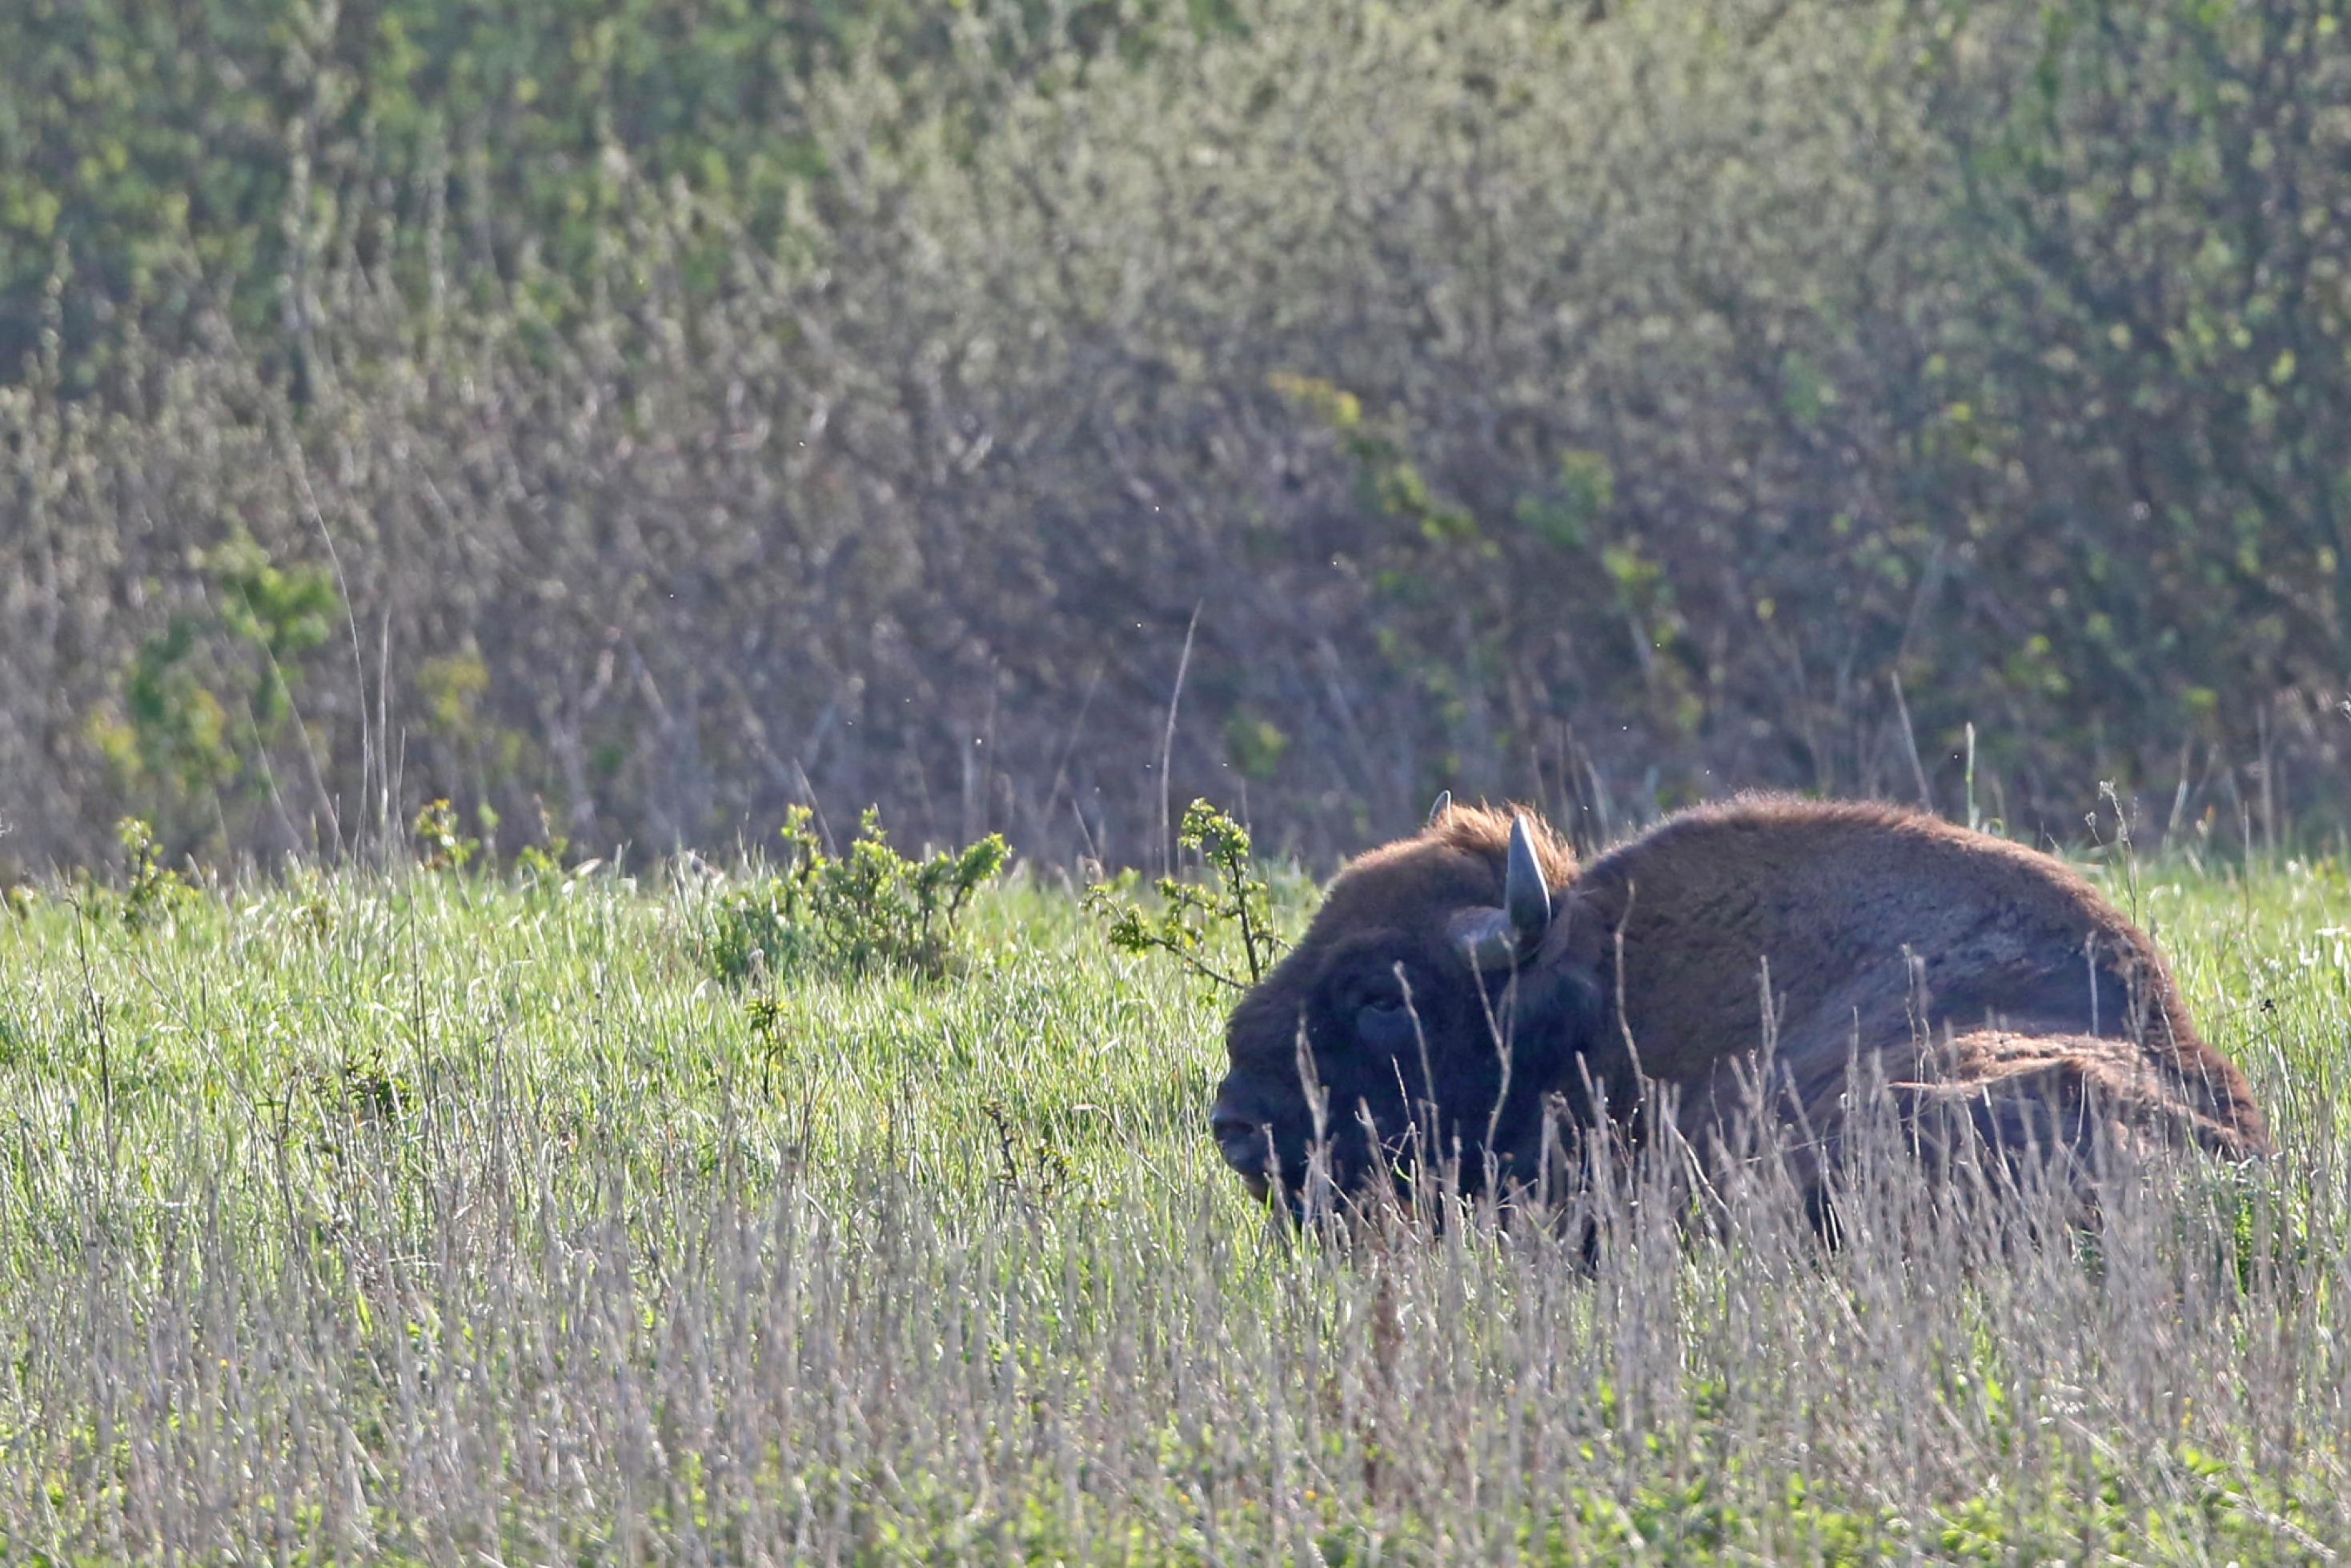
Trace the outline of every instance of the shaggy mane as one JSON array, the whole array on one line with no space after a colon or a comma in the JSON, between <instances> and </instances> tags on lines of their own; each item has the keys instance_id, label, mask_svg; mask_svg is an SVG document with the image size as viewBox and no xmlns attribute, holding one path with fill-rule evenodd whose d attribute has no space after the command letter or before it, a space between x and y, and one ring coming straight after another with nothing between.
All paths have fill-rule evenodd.
<instances>
[{"instance_id":1,"label":"shaggy mane","mask_svg":"<svg viewBox=\"0 0 2351 1568\"><path fill-rule=\"evenodd\" d=\"M1418 836L1421 841L1433 842L1499 863L1506 862L1513 819L1522 812L1531 822L1536 852L1547 883L1553 890L1566 885L1574 878L1577 862L1573 850L1533 808L1515 805L1496 807L1482 803L1476 805L1451 805L1434 818Z\"/></svg>"}]
</instances>

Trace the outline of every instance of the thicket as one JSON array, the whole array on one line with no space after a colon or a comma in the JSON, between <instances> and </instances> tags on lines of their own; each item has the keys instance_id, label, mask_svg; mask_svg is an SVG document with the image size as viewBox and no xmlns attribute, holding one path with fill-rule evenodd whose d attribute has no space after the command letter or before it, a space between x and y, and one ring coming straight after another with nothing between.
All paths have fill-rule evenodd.
<instances>
[{"instance_id":1,"label":"thicket","mask_svg":"<svg viewBox=\"0 0 2351 1568\"><path fill-rule=\"evenodd\" d=\"M2351 373L2351 67L2338 0L2129 8L2087 0L1353 5L838 6L700 0L480 13L437 0L98 8L37 1L0 15L0 809L19 862L98 859L125 813L207 856L377 842L435 797L601 848L724 841L798 801L883 809L912 841L1007 836L1046 859L1168 863L1175 790L1235 802L1270 846L1319 856L1415 821L1437 788L1534 798L1591 830L1734 782L1978 800L2017 831L2068 832L2110 779L2161 828L2280 832L2345 804L2343 691L2351 662L2351 476L2338 435Z\"/></svg>"}]
</instances>

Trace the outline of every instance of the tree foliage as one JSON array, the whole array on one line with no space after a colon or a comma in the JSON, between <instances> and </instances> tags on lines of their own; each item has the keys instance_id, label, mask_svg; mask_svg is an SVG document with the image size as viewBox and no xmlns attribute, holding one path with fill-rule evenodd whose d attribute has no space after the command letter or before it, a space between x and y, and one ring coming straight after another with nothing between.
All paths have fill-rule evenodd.
<instances>
[{"instance_id":1,"label":"tree foliage","mask_svg":"<svg viewBox=\"0 0 2351 1568\"><path fill-rule=\"evenodd\" d=\"M1979 794L2017 829L2066 831L2110 779L2167 822L2270 825L2343 802L2342 690L2351 667L2351 476L2334 431L2351 372L2351 67L2338 0L2121 10L2100 0L1356 6L1322 0L1049 8L990 0L944 9L674 0L490 17L438 0L101 10L34 3L0 20L13 71L0 122L0 427L11 432L0 516L0 776L22 782L17 853L93 857L118 814L262 854L388 832L425 799L459 790L523 821L542 796L582 844L718 842L796 800L865 803L939 842L1000 830L1052 858L1144 859L1167 795L1249 787L1249 816L1281 847L1321 855L1409 822L1437 786L1538 800L1592 831L1734 781L1959 800L1971 722Z\"/></svg>"}]
</instances>

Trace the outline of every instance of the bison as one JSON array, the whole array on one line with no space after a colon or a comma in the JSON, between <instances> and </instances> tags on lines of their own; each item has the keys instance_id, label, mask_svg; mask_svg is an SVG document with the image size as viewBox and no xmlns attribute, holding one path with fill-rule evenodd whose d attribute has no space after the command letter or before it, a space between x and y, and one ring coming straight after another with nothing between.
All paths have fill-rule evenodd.
<instances>
[{"instance_id":1,"label":"bison","mask_svg":"<svg viewBox=\"0 0 2351 1568\"><path fill-rule=\"evenodd\" d=\"M2117 1134L2141 1145L2193 1145L2231 1158L2265 1154L2268 1134L2242 1074L2198 1038L2168 969L2148 938L2079 875L2048 854L1887 805L1750 796L1681 812L1585 865L1534 817L1439 802L1424 832L1364 853L1342 870L1299 944L1234 1009L1227 1033L1229 1064L1210 1118L1220 1153L1258 1192L1300 1200L1318 1139L1336 1189L1353 1195L1437 1158L1465 1189L1528 1184L1544 1165L1547 1124L1578 1142L1598 1124L1643 1139L1642 1120L1665 1105L1693 1148L1719 1150L1731 1123L1780 1122L1814 1203L1849 1124L1856 1067L1890 1092L1914 1135L1938 1106L1970 1146L2080 1157Z\"/></svg>"}]
</instances>

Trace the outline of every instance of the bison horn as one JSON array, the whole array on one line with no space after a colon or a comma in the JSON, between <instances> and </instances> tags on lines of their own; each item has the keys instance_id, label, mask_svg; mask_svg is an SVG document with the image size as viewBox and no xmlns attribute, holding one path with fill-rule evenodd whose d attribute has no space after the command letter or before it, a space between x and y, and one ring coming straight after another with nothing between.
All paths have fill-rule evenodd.
<instances>
[{"instance_id":1,"label":"bison horn","mask_svg":"<svg viewBox=\"0 0 2351 1568\"><path fill-rule=\"evenodd\" d=\"M1439 791L1431 807L1427 818L1427 826L1434 828L1451 809L1452 800L1449 789Z\"/></svg>"},{"instance_id":2,"label":"bison horn","mask_svg":"<svg viewBox=\"0 0 2351 1568\"><path fill-rule=\"evenodd\" d=\"M1549 889L1536 852L1531 821L1521 814L1513 821L1502 907L1479 905L1459 910L1448 924L1449 936L1480 969L1502 969L1513 965L1535 948L1549 926L1552 912Z\"/></svg>"},{"instance_id":3,"label":"bison horn","mask_svg":"<svg viewBox=\"0 0 2351 1568\"><path fill-rule=\"evenodd\" d=\"M1549 927L1552 912L1550 894L1542 867L1537 855L1530 819L1522 813L1514 818L1510 841L1504 907L1520 948L1531 947Z\"/></svg>"}]
</instances>

